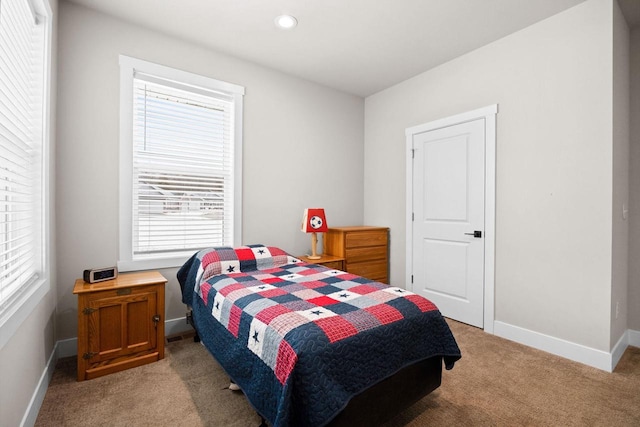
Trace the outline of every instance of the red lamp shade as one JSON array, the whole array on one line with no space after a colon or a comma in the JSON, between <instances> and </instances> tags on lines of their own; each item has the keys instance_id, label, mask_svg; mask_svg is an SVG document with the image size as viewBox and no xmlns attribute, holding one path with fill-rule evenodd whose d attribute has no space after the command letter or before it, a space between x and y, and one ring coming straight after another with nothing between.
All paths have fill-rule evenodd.
<instances>
[{"instance_id":1,"label":"red lamp shade","mask_svg":"<svg viewBox=\"0 0 640 427\"><path fill-rule=\"evenodd\" d=\"M316 250L317 242L317 232L324 232L328 231L328 228L326 219L324 209L320 208L308 208L310 209L305 209L302 224L302 231L308 233L312 233L312 254L307 257L310 259L321 259L321 256L317 254Z\"/></svg>"},{"instance_id":2,"label":"red lamp shade","mask_svg":"<svg viewBox=\"0 0 640 427\"><path fill-rule=\"evenodd\" d=\"M320 208L308 208L310 209L305 209L303 218L302 227L302 231L307 233L316 232L326 232L328 228L326 219L324 209Z\"/></svg>"}]
</instances>

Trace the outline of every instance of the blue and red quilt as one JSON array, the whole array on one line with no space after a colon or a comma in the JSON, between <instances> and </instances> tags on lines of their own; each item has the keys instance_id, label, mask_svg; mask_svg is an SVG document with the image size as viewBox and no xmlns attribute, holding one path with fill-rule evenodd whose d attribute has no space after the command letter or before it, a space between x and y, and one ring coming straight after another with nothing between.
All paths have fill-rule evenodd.
<instances>
[{"instance_id":1,"label":"blue and red quilt","mask_svg":"<svg viewBox=\"0 0 640 427\"><path fill-rule=\"evenodd\" d=\"M302 262L278 248L259 245L251 245L239 248L213 248L198 252L178 272L184 303L192 307L198 332L205 345L233 380L241 387L249 401L273 426L323 426L342 410L353 396L411 364L433 356L442 356L447 369L451 369L461 354L447 324L437 309L429 300L404 289L387 285L341 271Z\"/></svg>"}]
</instances>

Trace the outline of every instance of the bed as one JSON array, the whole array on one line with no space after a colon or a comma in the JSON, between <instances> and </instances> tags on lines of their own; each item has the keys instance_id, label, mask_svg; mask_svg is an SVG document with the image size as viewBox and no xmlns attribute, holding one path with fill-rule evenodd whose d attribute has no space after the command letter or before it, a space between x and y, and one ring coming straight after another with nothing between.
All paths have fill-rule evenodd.
<instances>
[{"instance_id":1,"label":"bed","mask_svg":"<svg viewBox=\"0 0 640 427\"><path fill-rule=\"evenodd\" d=\"M255 410L274 427L288 426L363 425L369 421L373 426L440 386L442 365L451 370L460 356L460 351L448 326L436 307L428 300L404 289L387 285L345 272L303 262L278 248L264 245L250 245L236 248L222 247L205 249L194 254L177 272L183 301L191 309L194 326L204 345L235 383L240 387Z\"/></svg>"}]
</instances>

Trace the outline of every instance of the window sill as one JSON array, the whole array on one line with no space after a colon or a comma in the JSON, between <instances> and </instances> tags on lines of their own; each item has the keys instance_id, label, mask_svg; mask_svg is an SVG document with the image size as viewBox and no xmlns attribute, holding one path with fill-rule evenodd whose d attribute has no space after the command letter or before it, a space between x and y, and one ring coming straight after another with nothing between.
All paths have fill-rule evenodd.
<instances>
[{"instance_id":1,"label":"window sill","mask_svg":"<svg viewBox=\"0 0 640 427\"><path fill-rule=\"evenodd\" d=\"M119 272L137 271L157 269L181 267L193 254L189 254L187 255L178 255L169 257L159 258L142 259L129 261L118 261L117 266Z\"/></svg>"}]
</instances>

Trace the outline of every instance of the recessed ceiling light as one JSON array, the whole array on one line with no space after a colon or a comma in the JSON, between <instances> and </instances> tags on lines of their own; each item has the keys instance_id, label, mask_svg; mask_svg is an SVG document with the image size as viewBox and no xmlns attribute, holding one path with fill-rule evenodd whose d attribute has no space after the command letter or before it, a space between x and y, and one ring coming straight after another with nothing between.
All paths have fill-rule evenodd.
<instances>
[{"instance_id":1,"label":"recessed ceiling light","mask_svg":"<svg viewBox=\"0 0 640 427\"><path fill-rule=\"evenodd\" d=\"M290 15L282 15L275 18L275 23L279 28L286 29L290 29L294 28L297 24L297 19L294 17Z\"/></svg>"}]
</instances>

